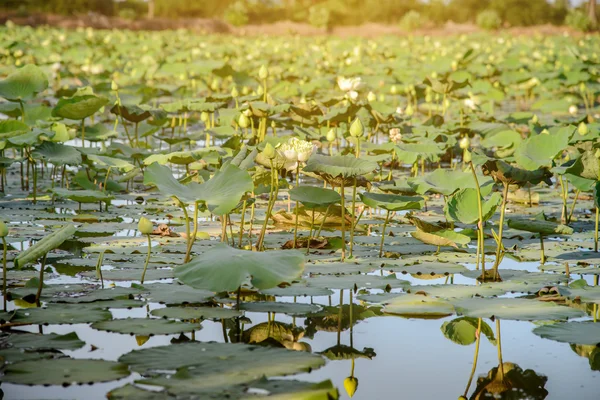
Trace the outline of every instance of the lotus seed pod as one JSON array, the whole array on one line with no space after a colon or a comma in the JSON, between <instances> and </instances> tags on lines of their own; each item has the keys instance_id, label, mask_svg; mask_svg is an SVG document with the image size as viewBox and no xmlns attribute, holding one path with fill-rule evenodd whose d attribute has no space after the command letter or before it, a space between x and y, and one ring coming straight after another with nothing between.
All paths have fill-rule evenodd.
<instances>
[{"instance_id":1,"label":"lotus seed pod","mask_svg":"<svg viewBox=\"0 0 600 400\"><path fill-rule=\"evenodd\" d=\"M268 68L264 64L260 67L259 72L259 78L262 80L264 80L268 78L269 74Z\"/></svg>"},{"instance_id":2,"label":"lotus seed pod","mask_svg":"<svg viewBox=\"0 0 600 400\"><path fill-rule=\"evenodd\" d=\"M268 159L274 159L276 156L276 152L274 147L269 143L267 143L264 148L263 152L262 152L264 156Z\"/></svg>"},{"instance_id":3,"label":"lotus seed pod","mask_svg":"<svg viewBox=\"0 0 600 400\"><path fill-rule=\"evenodd\" d=\"M5 237L7 236L9 231L7 225L2 221L0 221L0 237L4 238Z\"/></svg>"},{"instance_id":4,"label":"lotus seed pod","mask_svg":"<svg viewBox=\"0 0 600 400\"><path fill-rule=\"evenodd\" d=\"M333 128L329 130L326 135L326 138L328 142L332 142L336 140L336 133L334 129Z\"/></svg>"},{"instance_id":5,"label":"lotus seed pod","mask_svg":"<svg viewBox=\"0 0 600 400\"><path fill-rule=\"evenodd\" d=\"M370 102L373 102L377 100L377 96L371 91L370 91L367 96L367 100Z\"/></svg>"},{"instance_id":6,"label":"lotus seed pod","mask_svg":"<svg viewBox=\"0 0 600 400\"><path fill-rule=\"evenodd\" d=\"M349 397L352 398L356 391L358 386L358 379L352 376L351 376L344 379L344 387Z\"/></svg>"},{"instance_id":7,"label":"lotus seed pod","mask_svg":"<svg viewBox=\"0 0 600 400\"><path fill-rule=\"evenodd\" d=\"M583 122L581 122L578 126L578 133L582 136L584 136L588 134L589 133L589 129L587 125Z\"/></svg>"},{"instance_id":8,"label":"lotus seed pod","mask_svg":"<svg viewBox=\"0 0 600 400\"><path fill-rule=\"evenodd\" d=\"M250 124L249 118L243 113L242 112L240 116L238 119L238 125L242 128L248 128Z\"/></svg>"},{"instance_id":9,"label":"lotus seed pod","mask_svg":"<svg viewBox=\"0 0 600 400\"><path fill-rule=\"evenodd\" d=\"M464 149L468 149L470 145L470 140L468 136L464 136L459 142L459 147L464 150Z\"/></svg>"},{"instance_id":10,"label":"lotus seed pod","mask_svg":"<svg viewBox=\"0 0 600 400\"><path fill-rule=\"evenodd\" d=\"M145 217L141 217L138 223L138 230L144 235L148 235L152 233L153 229L153 225L151 221Z\"/></svg>"},{"instance_id":11,"label":"lotus seed pod","mask_svg":"<svg viewBox=\"0 0 600 400\"><path fill-rule=\"evenodd\" d=\"M364 133L364 128L362 123L359 118L355 118L355 119L352 123L349 130L352 137L361 137Z\"/></svg>"}]
</instances>

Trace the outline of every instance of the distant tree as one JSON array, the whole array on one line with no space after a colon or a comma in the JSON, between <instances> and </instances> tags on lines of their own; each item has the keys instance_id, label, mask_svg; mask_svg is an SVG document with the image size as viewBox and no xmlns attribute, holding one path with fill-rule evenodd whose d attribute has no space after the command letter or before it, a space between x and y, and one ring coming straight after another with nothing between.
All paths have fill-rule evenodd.
<instances>
[{"instance_id":1,"label":"distant tree","mask_svg":"<svg viewBox=\"0 0 600 400\"><path fill-rule=\"evenodd\" d=\"M589 0L588 5L588 16L590 20L591 24L594 28L598 26L598 18L596 10L597 10L597 1L595 0Z\"/></svg>"},{"instance_id":2,"label":"distant tree","mask_svg":"<svg viewBox=\"0 0 600 400\"><path fill-rule=\"evenodd\" d=\"M511 26L528 26L542 24L551 22L552 6L545 0L491 0L490 4L490 8L497 11L503 20Z\"/></svg>"},{"instance_id":3,"label":"distant tree","mask_svg":"<svg viewBox=\"0 0 600 400\"><path fill-rule=\"evenodd\" d=\"M448 13L446 19L461 23L470 22L474 22L478 14L484 10L488 9L490 4L491 0L450 0L447 7Z\"/></svg>"}]
</instances>

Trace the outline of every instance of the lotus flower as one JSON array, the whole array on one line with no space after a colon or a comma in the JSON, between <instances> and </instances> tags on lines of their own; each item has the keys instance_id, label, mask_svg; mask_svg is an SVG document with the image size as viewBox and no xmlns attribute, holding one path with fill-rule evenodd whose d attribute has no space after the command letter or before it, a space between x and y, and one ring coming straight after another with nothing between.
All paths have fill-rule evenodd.
<instances>
[{"instance_id":1,"label":"lotus flower","mask_svg":"<svg viewBox=\"0 0 600 400\"><path fill-rule=\"evenodd\" d=\"M337 77L337 81L339 88L347 94L351 100L356 100L358 97L358 90L362 89L363 83L361 77L351 78Z\"/></svg>"}]
</instances>

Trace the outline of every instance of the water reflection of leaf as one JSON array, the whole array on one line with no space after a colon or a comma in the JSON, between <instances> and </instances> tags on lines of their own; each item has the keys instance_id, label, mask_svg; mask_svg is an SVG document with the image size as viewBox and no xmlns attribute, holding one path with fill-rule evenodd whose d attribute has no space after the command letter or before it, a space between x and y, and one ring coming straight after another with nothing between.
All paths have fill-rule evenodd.
<instances>
[{"instance_id":1,"label":"water reflection of leaf","mask_svg":"<svg viewBox=\"0 0 600 400\"><path fill-rule=\"evenodd\" d=\"M487 375L480 377L477 381L477 386L475 392L470 398L472 400L491 398L507 400L519 400L523 399L538 400L545 399L548 395L545 385L548 379L546 376L539 375L531 369L523 370L516 364L508 362L504 362L501 369L497 367L492 368Z\"/></svg>"}]
</instances>

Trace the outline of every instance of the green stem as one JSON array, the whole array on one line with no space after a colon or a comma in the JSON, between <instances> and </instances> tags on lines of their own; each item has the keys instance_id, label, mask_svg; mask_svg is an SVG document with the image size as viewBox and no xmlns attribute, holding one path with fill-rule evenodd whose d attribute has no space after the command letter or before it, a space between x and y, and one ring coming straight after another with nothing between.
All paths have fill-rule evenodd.
<instances>
[{"instance_id":1,"label":"green stem","mask_svg":"<svg viewBox=\"0 0 600 400\"><path fill-rule=\"evenodd\" d=\"M340 186L341 192L341 223L342 247L341 251L342 249L341 261L345 260L346 253L345 230L345 204L344 181L342 176L341 183L341 188Z\"/></svg>"},{"instance_id":2,"label":"green stem","mask_svg":"<svg viewBox=\"0 0 600 400\"><path fill-rule=\"evenodd\" d=\"M310 251L310 245L313 229L315 217L315 210L313 207L312 211L312 215L311 224L307 241L307 246L306 255L309 255Z\"/></svg>"},{"instance_id":3,"label":"green stem","mask_svg":"<svg viewBox=\"0 0 600 400\"><path fill-rule=\"evenodd\" d=\"M319 237L321 234L322 229L326 221L326 219L328 216L330 210L331 204L329 204L327 208L324 216L321 223L318 231L315 236L315 237Z\"/></svg>"},{"instance_id":4,"label":"green stem","mask_svg":"<svg viewBox=\"0 0 600 400\"><path fill-rule=\"evenodd\" d=\"M341 342L341 337L343 309L343 290L340 290L339 312L338 317L337 338L337 345L339 346Z\"/></svg>"},{"instance_id":5,"label":"green stem","mask_svg":"<svg viewBox=\"0 0 600 400\"><path fill-rule=\"evenodd\" d=\"M6 298L7 290L7 243L5 237L2 237L3 249L3 305L5 313L7 310L7 296Z\"/></svg>"},{"instance_id":6,"label":"green stem","mask_svg":"<svg viewBox=\"0 0 600 400\"><path fill-rule=\"evenodd\" d=\"M380 259L382 257L383 253L383 248L385 236L385 232L390 218L390 210L387 210L386 218L383 226L380 244L379 255Z\"/></svg>"},{"instance_id":7,"label":"green stem","mask_svg":"<svg viewBox=\"0 0 600 400\"><path fill-rule=\"evenodd\" d=\"M44 256L42 260L40 268L39 281L38 289L36 295L35 302L38 308L39 306L40 308L40 300L42 293L43 286L44 272L47 254L44 254Z\"/></svg>"},{"instance_id":8,"label":"green stem","mask_svg":"<svg viewBox=\"0 0 600 400\"><path fill-rule=\"evenodd\" d=\"M242 208L242 212L240 224L239 237L239 246L240 250L242 248L242 244L243 234L244 230L245 216L247 205L247 200L244 200Z\"/></svg>"},{"instance_id":9,"label":"green stem","mask_svg":"<svg viewBox=\"0 0 600 400\"><path fill-rule=\"evenodd\" d=\"M189 222L189 217L186 206L183 202L179 201L179 204L184 214L187 239L187 247L191 249L191 245L190 243L192 239L191 236ZM186 254L184 259L184 263L185 263L189 262L190 258L190 254Z\"/></svg>"},{"instance_id":10,"label":"green stem","mask_svg":"<svg viewBox=\"0 0 600 400\"><path fill-rule=\"evenodd\" d=\"M567 218L567 224L570 224L571 221L573 216L574 211L578 198L580 194L580 190L578 188L577 190L574 199L572 203L571 208L569 214Z\"/></svg>"},{"instance_id":11,"label":"green stem","mask_svg":"<svg viewBox=\"0 0 600 400\"><path fill-rule=\"evenodd\" d=\"M480 232L484 231L483 230L483 215L482 198L479 183L474 166L472 162L469 162L470 166L475 183L475 187L477 192L478 218L479 219L478 226ZM481 248L481 251L478 246L478 256L477 261L478 263L476 268L479 269L479 255L482 255L482 260L486 257L483 253L483 245L482 243L483 239L483 235L478 235L478 244ZM485 265L481 268L485 269Z\"/></svg>"},{"instance_id":12,"label":"green stem","mask_svg":"<svg viewBox=\"0 0 600 400\"><path fill-rule=\"evenodd\" d=\"M506 206L507 202L508 192L509 187L508 183L504 183L503 194L503 198L501 211L499 225L498 240L496 254L496 259L494 265L494 279L498 281L498 268L501 260L500 256L503 249L502 241L503 237L503 229L505 213Z\"/></svg>"},{"instance_id":13,"label":"green stem","mask_svg":"<svg viewBox=\"0 0 600 400\"><path fill-rule=\"evenodd\" d=\"M84 143L85 137L85 117L81 122L81 133L82 147L85 148L85 141Z\"/></svg>"},{"instance_id":14,"label":"green stem","mask_svg":"<svg viewBox=\"0 0 600 400\"><path fill-rule=\"evenodd\" d=\"M392 154L391 162L387 180L390 181L392 180L393 170L394 163L396 152L395 154L395 149L393 149Z\"/></svg>"},{"instance_id":15,"label":"green stem","mask_svg":"<svg viewBox=\"0 0 600 400\"><path fill-rule=\"evenodd\" d=\"M197 235L198 227L198 202L195 202L194 215L193 228L193 232L187 243L187 245L185 259L189 261L191 254L192 247ZM188 230L189 228L189 221L188 223ZM186 216L186 221L187 219L187 214Z\"/></svg>"},{"instance_id":16,"label":"green stem","mask_svg":"<svg viewBox=\"0 0 600 400\"><path fill-rule=\"evenodd\" d=\"M353 182L352 207L352 220L350 234L350 247L349 254L350 252L350 257L353 257L353 251L354 237L356 223L355 225L356 218L355 215L356 200L357 182L357 181L356 177L355 177Z\"/></svg>"},{"instance_id":17,"label":"green stem","mask_svg":"<svg viewBox=\"0 0 600 400\"><path fill-rule=\"evenodd\" d=\"M504 378L504 373L502 355L501 341L500 326L500 320L496 318L497 348L498 357L499 365L499 369L501 380L505 379Z\"/></svg>"},{"instance_id":18,"label":"green stem","mask_svg":"<svg viewBox=\"0 0 600 400\"><path fill-rule=\"evenodd\" d=\"M277 180L276 175L276 171L273 164L273 160L270 160L271 170L271 186L269 194L269 200L265 216L265 218L257 244L257 251L261 251L263 247L263 244L269 217L270 213L271 205L274 202L275 182Z\"/></svg>"},{"instance_id":19,"label":"green stem","mask_svg":"<svg viewBox=\"0 0 600 400\"><path fill-rule=\"evenodd\" d=\"M541 234L539 235L541 250L541 257L540 262L541 264L545 264L546 259L545 257L544 248L543 235Z\"/></svg>"},{"instance_id":20,"label":"green stem","mask_svg":"<svg viewBox=\"0 0 600 400\"><path fill-rule=\"evenodd\" d=\"M598 236L599 224L600 212L600 208L597 204L595 218L595 224L594 243L594 251L598 253L598 242L599 234Z\"/></svg>"},{"instance_id":21,"label":"green stem","mask_svg":"<svg viewBox=\"0 0 600 400\"><path fill-rule=\"evenodd\" d=\"M477 330L478 334L477 337L473 363L472 370L464 393L464 397L466 398L471 384L476 370L478 359L480 343L481 336L482 334L481 332L482 318L478 318L478 326Z\"/></svg>"},{"instance_id":22,"label":"green stem","mask_svg":"<svg viewBox=\"0 0 600 400\"><path fill-rule=\"evenodd\" d=\"M147 237L148 247L147 256L145 261L144 268L142 274L140 283L143 285L147 268L150 259L151 253L151 239L150 235L146 235Z\"/></svg>"}]
</instances>

